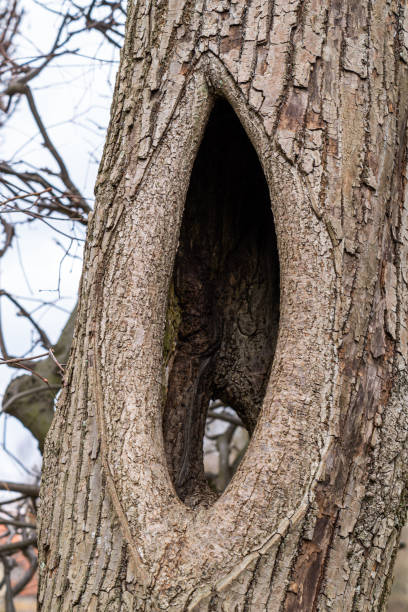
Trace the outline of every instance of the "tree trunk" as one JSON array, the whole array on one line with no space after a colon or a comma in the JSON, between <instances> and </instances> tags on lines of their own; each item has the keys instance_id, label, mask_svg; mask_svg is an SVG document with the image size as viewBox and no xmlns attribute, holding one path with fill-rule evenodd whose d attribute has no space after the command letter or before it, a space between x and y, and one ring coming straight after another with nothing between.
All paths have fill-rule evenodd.
<instances>
[{"instance_id":1,"label":"tree trunk","mask_svg":"<svg viewBox=\"0 0 408 612\"><path fill-rule=\"evenodd\" d=\"M384 610L405 509L407 486L407 201L408 11L404 3L388 0L199 1L170 0L152 3L129 2L127 32L113 102L110 127L97 184L97 203L88 234L76 330L66 381L45 449L40 526L40 609L45 610L228 610L312 611ZM202 464L202 437L208 400L218 398L232 405L253 435L247 452L226 491L216 501L205 481Z\"/></svg>"}]
</instances>

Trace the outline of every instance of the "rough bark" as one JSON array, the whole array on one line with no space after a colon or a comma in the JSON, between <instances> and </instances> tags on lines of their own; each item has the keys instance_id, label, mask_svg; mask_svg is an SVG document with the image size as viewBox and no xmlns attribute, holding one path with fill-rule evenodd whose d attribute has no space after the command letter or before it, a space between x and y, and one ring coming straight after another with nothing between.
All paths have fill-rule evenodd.
<instances>
[{"instance_id":1,"label":"rough bark","mask_svg":"<svg viewBox=\"0 0 408 612\"><path fill-rule=\"evenodd\" d=\"M118 74L107 141L97 184L97 203L88 234L75 338L65 388L46 444L40 522L40 608L44 610L383 610L389 592L393 561L405 515L407 483L407 180L408 10L400 1L278 0L129 3L127 33ZM208 399L219 394L232 402L253 432L249 448L227 490L214 502L202 478L200 438ZM214 121L229 104L252 143L267 181L273 220L268 216L264 193L257 181L256 206L243 190L234 194L226 163L225 196L206 148ZM224 129L224 120L214 134L233 142L237 158L250 156L237 126ZM249 183L259 170L248 164ZM276 266L275 231L279 256L279 271ZM280 287L279 310L276 300L278 278Z\"/></svg>"}]
</instances>

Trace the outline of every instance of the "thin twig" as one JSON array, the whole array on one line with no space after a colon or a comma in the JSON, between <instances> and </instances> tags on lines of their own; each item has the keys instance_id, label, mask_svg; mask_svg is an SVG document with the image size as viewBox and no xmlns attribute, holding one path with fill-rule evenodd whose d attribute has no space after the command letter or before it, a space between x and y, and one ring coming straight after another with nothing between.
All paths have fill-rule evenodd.
<instances>
[{"instance_id":1,"label":"thin twig","mask_svg":"<svg viewBox=\"0 0 408 612\"><path fill-rule=\"evenodd\" d=\"M52 345L52 344L47 335L32 317L29 312L25 309L13 295L4 290L0 290L0 296L3 295L10 301L19 309L19 313L23 316L29 320L38 333L42 343L45 348L49 349Z\"/></svg>"},{"instance_id":2,"label":"thin twig","mask_svg":"<svg viewBox=\"0 0 408 612\"><path fill-rule=\"evenodd\" d=\"M35 360L41 358L45 356L49 356L49 352L47 352L36 356L23 358L13 358L5 360L0 358L0 365L3 364L10 364L24 362Z\"/></svg>"},{"instance_id":3,"label":"thin twig","mask_svg":"<svg viewBox=\"0 0 408 612\"><path fill-rule=\"evenodd\" d=\"M43 190L39 192L34 192L18 196L14 196L7 199L1 202L0 203L2 206L14 201L22 199L26 199L28 197L34 197L40 196L47 192L50 192L52 188L48 186L48 188Z\"/></svg>"},{"instance_id":4,"label":"thin twig","mask_svg":"<svg viewBox=\"0 0 408 612\"><path fill-rule=\"evenodd\" d=\"M27 396L40 393L49 392L52 390L56 390L57 391L61 389L61 385L52 385L48 384L47 386L37 386L30 389L19 392L10 397L7 401L3 404L2 409L3 412L7 412L10 406L20 399Z\"/></svg>"},{"instance_id":5,"label":"thin twig","mask_svg":"<svg viewBox=\"0 0 408 612\"><path fill-rule=\"evenodd\" d=\"M59 369L62 375L66 374L65 373L64 367L60 363L55 356L52 348L50 348L49 351L49 355Z\"/></svg>"},{"instance_id":6,"label":"thin twig","mask_svg":"<svg viewBox=\"0 0 408 612\"><path fill-rule=\"evenodd\" d=\"M209 410L207 414L208 418L217 419L238 426L243 427L243 424L239 417L229 414L225 412L219 413L212 410Z\"/></svg>"},{"instance_id":7,"label":"thin twig","mask_svg":"<svg viewBox=\"0 0 408 612\"><path fill-rule=\"evenodd\" d=\"M64 162L50 138L40 116L33 96L30 88L27 84L25 93L29 107L42 137L44 141L44 144L55 160L60 170L60 177L62 181L66 186L70 192L74 194L74 198L84 211L90 212L90 208L71 179Z\"/></svg>"}]
</instances>

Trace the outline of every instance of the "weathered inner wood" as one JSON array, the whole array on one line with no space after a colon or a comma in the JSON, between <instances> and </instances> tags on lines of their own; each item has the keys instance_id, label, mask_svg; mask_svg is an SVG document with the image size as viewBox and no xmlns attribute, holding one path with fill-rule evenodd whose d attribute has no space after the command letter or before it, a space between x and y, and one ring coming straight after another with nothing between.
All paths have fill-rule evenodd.
<instances>
[{"instance_id":1,"label":"weathered inner wood","mask_svg":"<svg viewBox=\"0 0 408 612\"><path fill-rule=\"evenodd\" d=\"M168 466L178 494L188 505L211 499L203 469L202 442L209 399L219 398L236 410L251 434L254 429L262 402L274 355L279 324L279 263L273 217L267 183L256 153L232 108L224 100L217 100L211 115L193 169L187 196L170 292L165 344L166 390L163 419L163 430Z\"/></svg>"}]
</instances>

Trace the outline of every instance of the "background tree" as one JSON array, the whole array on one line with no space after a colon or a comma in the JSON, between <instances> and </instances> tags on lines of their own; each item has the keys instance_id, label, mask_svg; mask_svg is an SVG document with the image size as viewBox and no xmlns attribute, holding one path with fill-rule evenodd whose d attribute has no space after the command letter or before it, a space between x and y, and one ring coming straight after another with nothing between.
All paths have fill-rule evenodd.
<instances>
[{"instance_id":1,"label":"background tree","mask_svg":"<svg viewBox=\"0 0 408 612\"><path fill-rule=\"evenodd\" d=\"M82 238L80 227L85 226L92 202L77 187L72 178L72 171L64 158L62 143L51 136L53 132L47 105L41 90L45 83L51 98L58 87L56 75L50 68L64 66L64 57L77 58L77 75L85 70L84 54L90 51L99 52L98 59L91 59L95 63L105 62L106 48L119 48L123 32L123 19L125 12L120 2L96 2L88 3L58 2L48 3L41 13L51 11L58 22L54 41L44 54L36 46L36 41L43 47L43 40L30 40L29 26L32 21L33 6L28 6L29 16L24 15L25 2L6 2L0 4L0 41L1 121L6 135L4 151L10 156L0 161L1 225L4 240L0 253L4 270L10 263L9 253L20 251L20 242L27 240L29 226L38 236L37 241L44 239L39 228L44 227L56 237L57 248L63 249L60 266L61 275L63 260L79 254L76 246ZM27 326L20 325L20 335L26 337L26 352L17 356L9 354L8 347L16 344L10 329L10 312L0 319L1 365L27 373L12 379L2 399L3 423L2 450L22 469L31 481L37 474L37 485L6 480L0 481L0 489L15 495L2 494L0 501L0 560L2 564L1 587L5 589L5 607L8 612L14 610L13 599L33 577L37 566L36 535L36 516L39 474L24 465L27 457L15 456L9 449L10 442L4 414L15 416L37 437L41 451L43 442L54 413L54 399L61 385L65 363L71 342L75 311L71 315L56 345L50 340L55 334L55 317L49 315L50 308L65 310L60 293L60 278L55 299L17 295L7 285L2 274L1 296L4 315L4 301L10 304ZM39 137L49 157L37 151L34 156L25 145L18 151L8 139L23 123L32 125L29 142L34 142ZM15 570L22 553L28 559L27 568L21 579L15 580ZM30 266L23 272L32 283L36 273ZM95 31L94 43L86 44ZM101 113L93 113L96 120Z\"/></svg>"},{"instance_id":2,"label":"background tree","mask_svg":"<svg viewBox=\"0 0 408 612\"><path fill-rule=\"evenodd\" d=\"M31 159L15 157L10 161L3 160L0 165L0 179L4 200L2 206L2 222L5 235L4 255L18 238L14 222L30 224L37 221L44 223L58 236L69 237L68 248L62 244L65 254L69 257L72 246L82 240L81 232L77 232L77 226L86 225L91 205L75 184L61 152L53 142L43 114L30 84L62 56L82 57L81 49L73 46L76 41L83 46L83 36L95 30L114 47L119 47L122 35L124 10L120 2L64 3L56 2L47 8L60 18L54 41L47 53L19 60L19 46L10 47L6 33L10 31L15 38L23 11L16 2L6 8L3 17L5 42L1 49L2 64L1 77L4 84L3 97L3 118L10 120L17 105L26 102L33 123L41 138L44 148L48 151L50 166L33 167ZM23 422L39 441L41 448L53 414L53 400L60 383L59 365L51 357L45 362L21 364L17 359L10 361L3 332L0 333L2 358L15 368L33 369L34 377L22 377L14 380L3 398L3 409ZM31 322L34 328L34 341L31 351L39 344L48 351L52 346L47 334L23 304L4 287L1 295L11 301L18 309L20 314ZM72 335L73 316L58 344L61 362L65 362ZM41 384L41 376L49 381L48 388ZM30 388L34 388L35 402L30 392ZM37 318L41 305L36 304Z\"/></svg>"},{"instance_id":3,"label":"background tree","mask_svg":"<svg viewBox=\"0 0 408 612\"><path fill-rule=\"evenodd\" d=\"M40 532L41 608L160 609L381 610L386 605L393 562L406 510L407 451L406 218L407 16L402 2L261 2L128 4L127 32L113 102L110 127L97 183L97 203L89 229L74 344L58 411L46 444ZM234 406L254 436L230 486L215 503L203 476L201 444L208 402L217 397Z\"/></svg>"}]
</instances>

